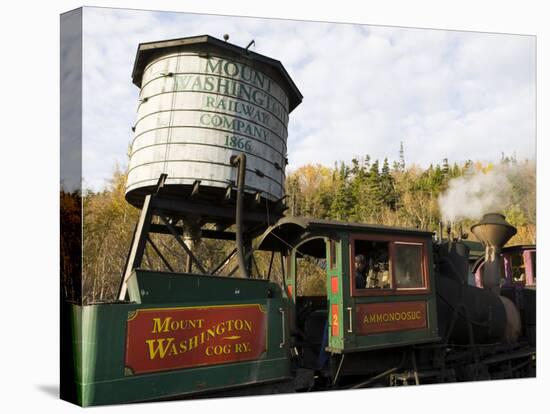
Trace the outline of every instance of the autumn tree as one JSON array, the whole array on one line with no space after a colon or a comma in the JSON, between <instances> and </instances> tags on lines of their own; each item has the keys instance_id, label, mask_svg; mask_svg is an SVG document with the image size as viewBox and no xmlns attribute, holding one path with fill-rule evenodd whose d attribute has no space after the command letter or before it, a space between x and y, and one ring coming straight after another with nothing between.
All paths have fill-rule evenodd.
<instances>
[{"instance_id":1,"label":"autumn tree","mask_svg":"<svg viewBox=\"0 0 550 414\"><path fill-rule=\"evenodd\" d=\"M82 210L81 206L82 198L79 191L68 192L62 189L60 192L60 266L62 297L65 300L77 303L81 303L82 293L81 266L82 224L81 214Z\"/></svg>"}]
</instances>

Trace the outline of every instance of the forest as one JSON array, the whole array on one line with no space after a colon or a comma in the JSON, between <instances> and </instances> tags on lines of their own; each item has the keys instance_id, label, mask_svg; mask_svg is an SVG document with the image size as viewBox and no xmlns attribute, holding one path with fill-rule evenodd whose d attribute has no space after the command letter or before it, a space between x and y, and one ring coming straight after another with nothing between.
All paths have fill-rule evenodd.
<instances>
[{"instance_id":1,"label":"forest","mask_svg":"<svg viewBox=\"0 0 550 414\"><path fill-rule=\"evenodd\" d=\"M461 164L449 163L446 158L439 163L422 168L417 165L406 165L402 144L399 159L390 164L387 158L382 161L373 159L368 155L352 159L351 163L337 162L333 168L317 165L306 165L289 174L286 181L286 191L290 215L304 216L353 222L373 223L392 226L412 227L430 231L437 231L440 220L447 224L445 211L440 207L451 183L461 183L460 187L455 186L455 197L452 215L463 206L463 217L458 216L451 224L457 233L460 226L473 239L468 229L487 212L501 212L519 231L509 244L535 244L536 232L536 179L535 162L528 160L518 161L516 157L503 155L498 163L485 163L468 160ZM475 213L471 208L472 204L477 206Z\"/></svg>"},{"instance_id":2,"label":"forest","mask_svg":"<svg viewBox=\"0 0 550 414\"><path fill-rule=\"evenodd\" d=\"M534 161L517 159L503 154L497 163L466 161L462 163L449 163L446 159L424 168L414 164L407 165L402 144L397 159L390 164L387 158L379 160L366 155L352 159L350 163L338 162L332 167L315 164L308 164L288 173L286 180L286 215L417 228L436 232L440 222L450 216L442 208L446 202L452 205L453 229L455 233L464 232L471 240L475 240L468 230L480 217L473 217L471 207L479 205L477 216L492 205L482 201L489 199L519 231L508 244L536 244L536 174ZM86 190L82 195L61 193L61 262L63 297L84 303L115 300L134 228L140 211L127 203L124 198L126 173L116 167L104 190L97 192ZM197 246L196 254L206 267L211 268L224 259L233 247L233 242L205 239ZM174 266L176 271L183 271L185 254L172 238L164 235L154 235L154 242ZM254 256L253 276L264 277L269 263L269 256L257 251ZM143 267L161 270L165 268L157 255L148 250L145 255ZM75 263L73 254L80 246L82 236L82 280L80 280L80 263ZM322 277L313 277L309 288L315 291L323 291ZM320 273L319 263L305 261L304 266ZM275 263L273 278L281 278L281 263ZM474 190L463 196L457 183ZM446 197L451 190L460 191L454 199ZM234 263L229 263L220 274L228 274ZM493 188L488 184L490 177L498 178ZM491 191L503 192L499 197L492 197ZM82 210L82 235L78 216ZM464 215L457 214L461 206L465 207Z\"/></svg>"}]
</instances>

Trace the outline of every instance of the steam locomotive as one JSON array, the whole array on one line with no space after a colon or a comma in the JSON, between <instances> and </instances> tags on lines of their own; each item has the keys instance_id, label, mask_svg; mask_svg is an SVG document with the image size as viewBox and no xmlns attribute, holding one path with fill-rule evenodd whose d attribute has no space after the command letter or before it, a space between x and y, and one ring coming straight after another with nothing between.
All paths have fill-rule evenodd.
<instances>
[{"instance_id":1,"label":"steam locomotive","mask_svg":"<svg viewBox=\"0 0 550 414\"><path fill-rule=\"evenodd\" d=\"M470 254L466 244L458 239L439 237L435 242L432 233L419 230L291 217L283 218L267 229L261 237L257 249L271 252L270 268L263 278L217 276L203 272L180 273L132 268L127 284L128 298L115 303L81 306L71 305L74 363L81 367L75 377L75 396L81 405L90 405L203 396L225 396L356 388L526 377L535 376L535 287L522 285L505 289L503 280L510 276L503 269L501 246L516 230L498 214L490 214L472 228L485 245L486 255L477 265L483 287L468 284ZM322 296L303 295L300 286L308 276L299 265L309 257L312 262L323 263L326 273L326 294ZM372 258L385 285L357 287L354 259L359 254ZM272 265L278 255L285 273L278 283L271 280ZM167 221L168 230L180 235L183 230ZM161 232L160 225L148 229Z\"/></svg>"},{"instance_id":2,"label":"steam locomotive","mask_svg":"<svg viewBox=\"0 0 550 414\"><path fill-rule=\"evenodd\" d=\"M432 242L432 234L415 230L311 220L288 219L275 226L266 237L268 245L278 240L298 240L289 255L290 274L287 279L288 296L295 304L296 317L291 325L291 347L294 351L296 374L307 389L358 388L372 386L430 383L535 376L535 324L536 294L534 285L502 286L511 284L511 275L505 271L500 249L516 231L501 214L486 214L472 230L485 246L486 256L477 262L474 270L482 275L477 286L469 284L469 247L461 240L439 236L437 242ZM327 260L327 298L292 295L301 275L296 260L301 254ZM357 286L353 259L358 253L370 258L377 272L383 275L374 286L362 288ZM297 223L304 233L297 237ZM532 264L525 269L534 272Z\"/></svg>"}]
</instances>

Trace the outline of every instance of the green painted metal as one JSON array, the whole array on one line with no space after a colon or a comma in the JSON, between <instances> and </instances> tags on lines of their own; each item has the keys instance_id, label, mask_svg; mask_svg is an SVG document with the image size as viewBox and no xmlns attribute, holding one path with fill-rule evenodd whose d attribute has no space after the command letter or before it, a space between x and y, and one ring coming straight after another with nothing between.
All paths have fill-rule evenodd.
<instances>
[{"instance_id":1,"label":"green painted metal","mask_svg":"<svg viewBox=\"0 0 550 414\"><path fill-rule=\"evenodd\" d=\"M340 240L332 240L328 239L326 243L327 271L327 290L329 323L328 330L329 328L328 342L329 348L336 349L342 349L344 344L344 325L343 321L345 317L345 312L343 298L344 285L342 275L342 266L343 262L342 247L344 241ZM332 305L337 305L340 319L338 336L332 336L332 324L331 311ZM332 278L336 278L337 282L337 292L332 292ZM334 243L334 258L331 251L331 243Z\"/></svg>"},{"instance_id":2,"label":"green painted metal","mask_svg":"<svg viewBox=\"0 0 550 414\"><path fill-rule=\"evenodd\" d=\"M296 265L295 254L291 254L290 257L287 257L286 264L287 271L286 271L284 276L285 280L285 288L284 286L285 293L288 298L289 302L288 301L289 306L288 319L290 329L293 330L296 328L296 319L295 321L296 314L295 310L296 302Z\"/></svg>"},{"instance_id":3,"label":"green painted metal","mask_svg":"<svg viewBox=\"0 0 550 414\"><path fill-rule=\"evenodd\" d=\"M295 259L298 247L302 244L316 237L325 237L326 243L327 273L326 287L327 291L327 311L329 318L329 340L327 350L333 353L341 353L367 351L381 348L433 342L440 340L438 335L435 284L434 279L431 234L414 230L392 228L391 232L384 232L385 228L373 226L361 226L352 224L344 226L340 223L322 222L323 226L308 232L304 224L304 235L307 231L307 237L302 237L297 245L290 251L290 270L285 281L295 287L296 275ZM431 288L428 293L405 295L371 296L352 296L350 282L355 279L350 276L351 263L350 252L350 234L395 234L397 241L401 235L412 235L425 238L427 243L429 284ZM400 303L408 301L425 301L427 309L427 329L404 330L366 335L358 335L354 328L355 308L357 304L378 303ZM338 335L332 336L332 321L331 313L332 305L336 305L338 309ZM335 242L336 266L331 269L330 264L332 260L330 246L331 239ZM331 277L338 277L338 291L333 294L331 286ZM334 234L330 239L326 234ZM294 298L296 293L293 288Z\"/></svg>"},{"instance_id":4,"label":"green painted metal","mask_svg":"<svg viewBox=\"0 0 550 414\"><path fill-rule=\"evenodd\" d=\"M350 275L350 243L349 233L341 233L341 245L342 281L343 295L342 302L344 310L352 308L352 319L347 314L341 327L344 331L344 338L342 346L338 346L336 342L330 342L330 351L335 352L353 352L366 351L385 347L434 342L440 340L438 334L435 283L432 263L433 263L431 239L428 239L428 245L426 250L428 254L430 292L425 294L378 296L351 296ZM356 304L400 302L426 300L427 308L427 329L405 330L366 335L357 335L351 324L355 315L355 308Z\"/></svg>"},{"instance_id":5,"label":"green painted metal","mask_svg":"<svg viewBox=\"0 0 550 414\"><path fill-rule=\"evenodd\" d=\"M265 280L213 277L207 276L145 271L137 269L132 276L137 278L141 290L142 304L122 303L96 304L84 306L71 305L73 352L75 356L75 383L77 391L77 403L84 406L132 402L190 395L235 387L290 379L290 367L288 347L288 326L283 327L281 308L286 309L289 304L278 285ZM258 360L214 365L135 375L125 375L124 368L126 340L126 329L128 314L139 309L241 304L259 303L267 309L267 349Z\"/></svg>"}]
</instances>

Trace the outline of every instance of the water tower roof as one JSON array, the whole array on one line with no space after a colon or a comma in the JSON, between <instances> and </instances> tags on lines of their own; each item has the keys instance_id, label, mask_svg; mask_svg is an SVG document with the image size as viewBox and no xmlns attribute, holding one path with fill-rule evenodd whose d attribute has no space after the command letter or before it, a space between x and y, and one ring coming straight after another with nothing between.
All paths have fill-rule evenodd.
<instances>
[{"instance_id":1,"label":"water tower roof","mask_svg":"<svg viewBox=\"0 0 550 414\"><path fill-rule=\"evenodd\" d=\"M166 54L178 51L189 51L203 53L206 58L209 53L215 54L234 59L254 67L274 78L287 92L289 99L289 113L301 103L303 97L280 61L268 57L224 41L218 39L208 35L197 36L143 43L139 44L132 74L132 81L136 86L141 87L141 83L143 72L147 65L154 59Z\"/></svg>"}]
</instances>

